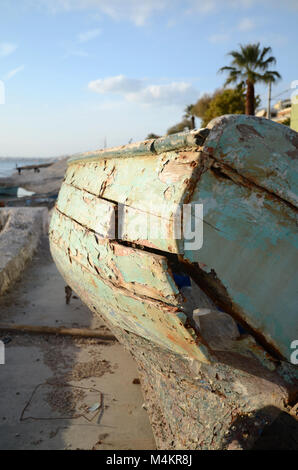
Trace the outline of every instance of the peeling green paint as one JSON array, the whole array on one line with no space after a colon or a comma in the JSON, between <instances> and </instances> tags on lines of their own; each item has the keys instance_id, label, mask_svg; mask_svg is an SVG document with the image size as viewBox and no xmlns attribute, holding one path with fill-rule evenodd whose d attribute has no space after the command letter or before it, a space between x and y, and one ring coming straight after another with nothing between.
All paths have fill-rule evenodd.
<instances>
[{"instance_id":1,"label":"peeling green paint","mask_svg":"<svg viewBox=\"0 0 298 470\"><path fill-rule=\"evenodd\" d=\"M57 213L51 224L51 250L61 271L88 304L95 303L112 322L175 351L205 360L210 356L202 343L195 344L182 322L174 324L182 313L172 311L163 318L165 307L155 303L160 301L175 305L179 295L166 261L155 264L152 252L148 251L146 260L138 257L132 247L131 256L112 255L112 246L109 238L117 220L118 230L114 237L154 250L181 255L181 259L202 265L206 273L214 272L225 291L231 305L231 313L235 312L281 355L289 360L291 340L298 338L297 305L297 172L298 134L283 126L264 119L246 116L225 116L211 122L206 132L199 131L179 134L119 148L79 155L70 159L67 173L58 198L57 210L73 224L79 223L84 233L72 226L80 235L73 237L69 227L67 235L57 233L68 225L64 218L59 227ZM183 203L204 204L204 242L201 250L192 251L185 249L185 240L179 240L171 225L177 211ZM133 223L142 227L150 214L165 230L165 238L155 238L147 234L144 238L135 236L132 227ZM100 248L93 245L96 234L103 238ZM178 329L172 342L169 333L174 327ZM96 253L103 253L103 258L96 259ZM121 210L124 215L119 232ZM146 289L153 292L144 299ZM161 322L162 327L155 329L156 323ZM121 279L114 275L121 272Z\"/></svg>"}]
</instances>

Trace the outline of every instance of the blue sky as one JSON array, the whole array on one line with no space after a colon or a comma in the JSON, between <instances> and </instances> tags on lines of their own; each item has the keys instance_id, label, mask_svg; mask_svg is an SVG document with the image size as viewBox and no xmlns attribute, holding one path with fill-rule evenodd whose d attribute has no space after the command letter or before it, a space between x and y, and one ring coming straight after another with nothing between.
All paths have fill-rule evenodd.
<instances>
[{"instance_id":1,"label":"blue sky","mask_svg":"<svg viewBox=\"0 0 298 470\"><path fill-rule=\"evenodd\" d=\"M270 45L277 60L276 68L284 78L273 89L273 97L290 88L291 82L298 79L297 55L298 33L298 0L183 0L0 0L0 78L5 86L5 104L0 105L0 156L58 156L102 147L106 138L108 146L126 144L130 139L134 141L143 140L149 132L164 134L168 128L180 120L186 105L194 102L205 92L211 92L223 84L225 77L216 73L218 69L229 62L227 52L243 43L260 41L262 46ZM257 91L265 101L267 90L262 86L257 86ZM289 98L291 90L280 97Z\"/></svg>"}]
</instances>

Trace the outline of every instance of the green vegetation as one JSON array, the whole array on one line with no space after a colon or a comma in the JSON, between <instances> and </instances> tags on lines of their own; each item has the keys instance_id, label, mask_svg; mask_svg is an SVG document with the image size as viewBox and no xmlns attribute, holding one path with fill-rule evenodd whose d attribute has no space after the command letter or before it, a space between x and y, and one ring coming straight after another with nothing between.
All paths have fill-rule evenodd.
<instances>
[{"instance_id":1,"label":"green vegetation","mask_svg":"<svg viewBox=\"0 0 298 470\"><path fill-rule=\"evenodd\" d=\"M228 72L228 76L225 82L224 87L216 90L212 93L205 93L195 104L191 104L186 107L181 121L167 130L167 135L194 129L195 127L195 117L201 118L201 127L206 126L212 119L227 114L244 114L255 115L255 109L259 106L261 101L259 95L255 95L255 84L259 82L262 83L273 83L282 77L277 71L269 70L270 66L276 63L276 59L271 54L271 47L260 48L260 43L255 44L240 45L240 49L229 52L228 55L232 57L231 65L223 67L218 72ZM146 138L157 138L155 134L151 133ZM236 84L235 88L227 87L233 83ZM283 124L290 125L286 120Z\"/></svg>"},{"instance_id":2,"label":"green vegetation","mask_svg":"<svg viewBox=\"0 0 298 470\"><path fill-rule=\"evenodd\" d=\"M203 128L214 118L226 114L243 114L245 111L245 97L243 93L243 89L239 87L235 89L230 88L228 89L221 89L217 90L211 95L203 95L194 106L194 111L197 116L201 118L202 122L201 124Z\"/></svg>"},{"instance_id":3,"label":"green vegetation","mask_svg":"<svg viewBox=\"0 0 298 470\"><path fill-rule=\"evenodd\" d=\"M189 105L185 108L184 112L184 116L183 116L185 120L190 122L190 129L195 129L195 117L193 109L193 105Z\"/></svg>"},{"instance_id":4,"label":"green vegetation","mask_svg":"<svg viewBox=\"0 0 298 470\"><path fill-rule=\"evenodd\" d=\"M204 94L194 105L190 105L185 109L184 120L168 129L167 135L188 130L194 129L194 118L195 116L201 119L201 126L204 127L214 118L226 114L245 114L245 89L240 85L235 88L224 88L216 90L213 94ZM257 107L261 101L258 95L255 99L255 106Z\"/></svg>"},{"instance_id":5,"label":"green vegetation","mask_svg":"<svg viewBox=\"0 0 298 470\"><path fill-rule=\"evenodd\" d=\"M149 133L145 139L145 140L156 139L160 137L160 136L154 133Z\"/></svg>"},{"instance_id":6,"label":"green vegetation","mask_svg":"<svg viewBox=\"0 0 298 470\"><path fill-rule=\"evenodd\" d=\"M192 121L188 119L183 119L181 122L171 127L167 130L167 135L173 134L187 130L189 130L193 129L192 125Z\"/></svg>"},{"instance_id":7,"label":"green vegetation","mask_svg":"<svg viewBox=\"0 0 298 470\"><path fill-rule=\"evenodd\" d=\"M287 118L283 121L280 123L287 126L290 126L291 122L291 120L289 116L288 118Z\"/></svg>"}]
</instances>

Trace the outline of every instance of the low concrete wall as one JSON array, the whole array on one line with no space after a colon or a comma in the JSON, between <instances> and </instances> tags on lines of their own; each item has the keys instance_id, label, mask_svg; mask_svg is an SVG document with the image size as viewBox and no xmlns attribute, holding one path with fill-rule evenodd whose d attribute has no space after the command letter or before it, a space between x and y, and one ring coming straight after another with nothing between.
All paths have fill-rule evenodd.
<instances>
[{"instance_id":1,"label":"low concrete wall","mask_svg":"<svg viewBox=\"0 0 298 470\"><path fill-rule=\"evenodd\" d=\"M0 209L0 296L9 289L21 274L25 267L27 262L32 258L33 254L37 247L41 236L44 231L49 211L45 208L29 208L19 207L17 208L6 208Z\"/></svg>"}]
</instances>

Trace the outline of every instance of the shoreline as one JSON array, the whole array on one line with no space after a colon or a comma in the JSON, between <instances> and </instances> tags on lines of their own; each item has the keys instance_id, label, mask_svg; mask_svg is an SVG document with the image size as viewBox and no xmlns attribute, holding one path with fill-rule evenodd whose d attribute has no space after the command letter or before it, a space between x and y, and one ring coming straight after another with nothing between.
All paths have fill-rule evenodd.
<instances>
[{"instance_id":1,"label":"shoreline","mask_svg":"<svg viewBox=\"0 0 298 470\"><path fill-rule=\"evenodd\" d=\"M56 160L49 167L41 168L38 173L33 170L26 170L19 174L15 170L12 175L5 177L0 177L0 187L4 188L13 187L21 187L26 190L33 192L37 195L41 194L58 193L63 179L67 164L68 157L63 157Z\"/></svg>"}]
</instances>

